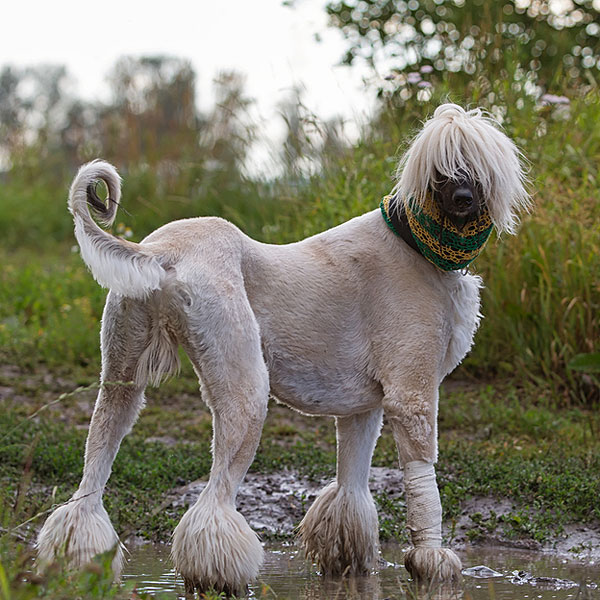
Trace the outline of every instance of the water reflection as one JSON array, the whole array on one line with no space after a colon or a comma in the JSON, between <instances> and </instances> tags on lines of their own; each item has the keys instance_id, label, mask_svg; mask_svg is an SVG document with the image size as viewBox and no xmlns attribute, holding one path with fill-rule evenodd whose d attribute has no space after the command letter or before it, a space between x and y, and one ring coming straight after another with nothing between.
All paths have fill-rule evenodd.
<instances>
[{"instance_id":1,"label":"water reflection","mask_svg":"<svg viewBox=\"0 0 600 600\"><path fill-rule=\"evenodd\" d=\"M550 555L496 548L477 548L460 554L465 569L483 565L498 572L503 576L486 576L486 571L475 569L470 572L479 576L465 576L462 589L418 589L408 579L403 563L403 550L398 546L390 545L383 547L383 554L388 562L383 561L377 573L367 577L329 578L320 576L313 564L305 560L296 546L273 545L268 547L263 568L258 581L251 586L250 596L263 600L438 600L524 600L600 599L600 592L597 587L600 579L600 567L592 563L583 564ZM182 581L175 575L169 557L169 547L165 545L153 546L147 545L132 549L130 560L123 576L125 582L135 581L138 593L149 593L161 598L185 598Z\"/></svg>"}]
</instances>

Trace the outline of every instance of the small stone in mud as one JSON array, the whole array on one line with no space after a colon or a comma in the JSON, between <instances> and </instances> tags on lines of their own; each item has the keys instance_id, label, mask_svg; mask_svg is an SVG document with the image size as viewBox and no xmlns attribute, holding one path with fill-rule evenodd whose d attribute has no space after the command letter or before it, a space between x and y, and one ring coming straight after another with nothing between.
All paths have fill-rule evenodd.
<instances>
[{"instance_id":1,"label":"small stone in mud","mask_svg":"<svg viewBox=\"0 0 600 600\"><path fill-rule=\"evenodd\" d=\"M556 590L567 589L579 586L576 582L569 580L545 576L535 577L530 573L523 571L513 571L510 581L511 583L519 585L528 584L540 588L550 590Z\"/></svg>"},{"instance_id":2,"label":"small stone in mud","mask_svg":"<svg viewBox=\"0 0 600 600\"><path fill-rule=\"evenodd\" d=\"M503 574L496 571L484 565L480 565L468 568L462 570L462 574L466 576L478 578L503 577Z\"/></svg>"}]
</instances>

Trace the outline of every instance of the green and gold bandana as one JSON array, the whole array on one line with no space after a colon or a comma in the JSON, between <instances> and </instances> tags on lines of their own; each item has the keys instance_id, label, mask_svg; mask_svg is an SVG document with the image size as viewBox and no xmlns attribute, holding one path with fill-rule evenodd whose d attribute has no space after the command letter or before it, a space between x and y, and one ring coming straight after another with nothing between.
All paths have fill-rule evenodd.
<instances>
[{"instance_id":1,"label":"green and gold bandana","mask_svg":"<svg viewBox=\"0 0 600 600\"><path fill-rule=\"evenodd\" d=\"M493 226L488 210L467 221L464 226L460 229L443 213L440 207L433 199L432 195L428 194L422 207L413 207L408 199L404 201L404 210L412 236L421 254L429 261L443 271L448 271L464 269L478 256L490 236ZM396 234L400 235L393 226L389 212L389 204L392 196L385 196L380 205L384 219L388 225Z\"/></svg>"}]
</instances>

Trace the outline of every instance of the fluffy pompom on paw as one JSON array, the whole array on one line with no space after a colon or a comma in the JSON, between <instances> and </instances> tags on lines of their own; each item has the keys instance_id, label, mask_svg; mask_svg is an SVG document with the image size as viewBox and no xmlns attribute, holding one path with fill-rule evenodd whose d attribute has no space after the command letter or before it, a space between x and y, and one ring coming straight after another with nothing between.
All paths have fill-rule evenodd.
<instances>
[{"instance_id":1,"label":"fluffy pompom on paw","mask_svg":"<svg viewBox=\"0 0 600 600\"><path fill-rule=\"evenodd\" d=\"M361 575L368 573L375 565L379 550L377 513L372 497L368 491L348 490L334 482L323 489L319 496L310 508L299 526L299 538L308 558L315 560L324 574L337 576L342 574Z\"/></svg>"},{"instance_id":2,"label":"fluffy pompom on paw","mask_svg":"<svg viewBox=\"0 0 600 600\"><path fill-rule=\"evenodd\" d=\"M241 514L237 512L233 506L219 504L213 499L198 502L187 511L174 531L171 555L176 571L183 576L187 592L202 592L212 588L219 592L224 592L228 595L243 595L249 583L256 578L263 560L263 549L258 537L251 529Z\"/></svg>"},{"instance_id":3,"label":"fluffy pompom on paw","mask_svg":"<svg viewBox=\"0 0 600 600\"><path fill-rule=\"evenodd\" d=\"M55 510L46 521L38 536L37 544L39 568L43 568L63 556L70 567L79 568L87 564L97 555L113 550L115 554L111 565L115 581L119 578L123 563L123 549L118 537L102 504L98 503L90 504L81 499L71 501Z\"/></svg>"},{"instance_id":4,"label":"fluffy pompom on paw","mask_svg":"<svg viewBox=\"0 0 600 600\"><path fill-rule=\"evenodd\" d=\"M461 562L457 555L451 550L447 548L421 547L416 547L407 552L405 559L405 566L411 576L415 581L423 583L454 584L458 583L462 580L461 569Z\"/></svg>"}]
</instances>

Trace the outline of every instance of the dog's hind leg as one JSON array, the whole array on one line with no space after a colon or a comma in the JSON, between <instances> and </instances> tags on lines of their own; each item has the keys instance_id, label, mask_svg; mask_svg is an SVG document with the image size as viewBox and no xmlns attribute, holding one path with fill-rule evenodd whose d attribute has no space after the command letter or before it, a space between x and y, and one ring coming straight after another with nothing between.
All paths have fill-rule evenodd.
<instances>
[{"instance_id":1,"label":"dog's hind leg","mask_svg":"<svg viewBox=\"0 0 600 600\"><path fill-rule=\"evenodd\" d=\"M437 413L438 393L437 386L430 375L422 372L417 375L413 370L413 377L405 379L403 387L384 385L384 408L396 442L401 466L404 470L404 483L407 506L407 523L414 546L405 556L405 566L415 580L435 585L458 582L461 577L461 562L452 550L441 547L442 508L436 478L434 463L437 457Z\"/></svg>"},{"instance_id":2,"label":"dog's hind leg","mask_svg":"<svg viewBox=\"0 0 600 600\"><path fill-rule=\"evenodd\" d=\"M183 576L187 592L204 591L210 588L230 594L243 594L249 582L256 578L263 559L262 545L243 517L234 507L237 490L253 459L259 442L267 409L269 384L267 370L262 355L257 323L242 288L232 294L230 286L226 290L214 290L209 299L199 300L189 313L189 339L184 344L201 380L203 398L210 408L213 416L213 460L209 481L197 501L184 515L173 534L172 557L176 571Z\"/></svg>"},{"instance_id":3,"label":"dog's hind leg","mask_svg":"<svg viewBox=\"0 0 600 600\"><path fill-rule=\"evenodd\" d=\"M90 561L95 555L110 551L115 551L112 563L114 576L118 578L122 566L123 556L121 545L102 502L103 491L111 472L111 468L123 437L130 431L144 402L145 381L135 381L139 361L149 338L149 320L147 308L142 302L122 298L111 293L108 298L102 322L102 342L103 364L101 384L87 437L83 475L79 488L68 502L56 509L46 521L38 537L38 561L41 568L63 555L71 567L81 567Z\"/></svg>"},{"instance_id":4,"label":"dog's hind leg","mask_svg":"<svg viewBox=\"0 0 600 600\"><path fill-rule=\"evenodd\" d=\"M324 489L308 511L299 527L299 535L307 556L316 561L325 575L364 575L374 567L378 552L378 522L376 508L368 486L371 459L382 424L382 409L376 409L365 413L336 419L337 437L337 479Z\"/></svg>"}]
</instances>

